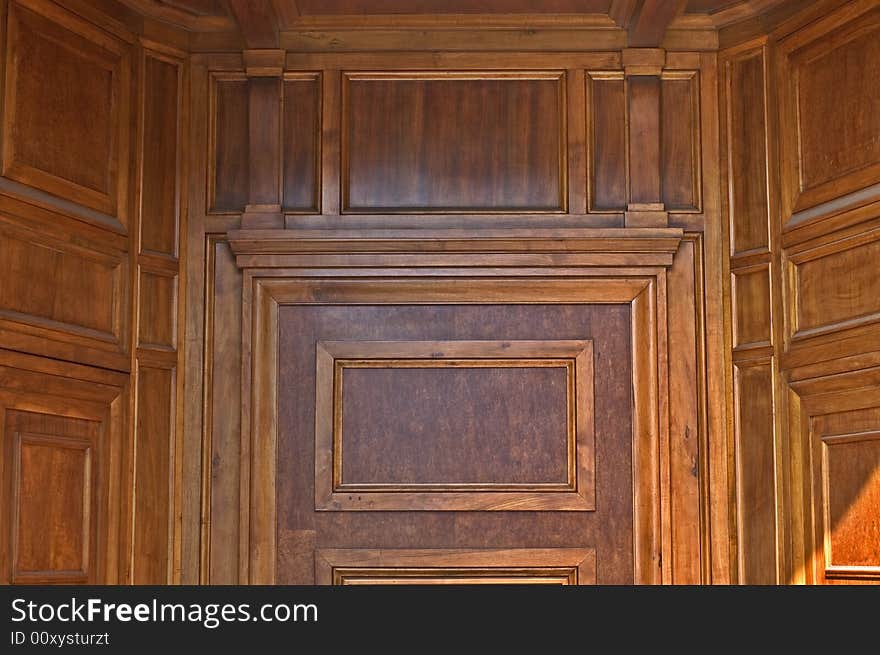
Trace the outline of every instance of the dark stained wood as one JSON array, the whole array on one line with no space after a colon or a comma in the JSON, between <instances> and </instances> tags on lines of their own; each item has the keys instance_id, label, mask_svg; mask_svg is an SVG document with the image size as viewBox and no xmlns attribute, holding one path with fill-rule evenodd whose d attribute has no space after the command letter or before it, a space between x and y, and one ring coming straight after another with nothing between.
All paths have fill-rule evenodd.
<instances>
[{"instance_id":1,"label":"dark stained wood","mask_svg":"<svg viewBox=\"0 0 880 655\"><path fill-rule=\"evenodd\" d=\"M101 467L107 464L98 458L107 456L100 451L100 424L90 421L11 410L6 418L6 437L14 488L11 500L14 511L12 583L67 582L88 582L97 579L96 560L92 551L97 547L98 514L105 491L101 486L103 475Z\"/></svg>"},{"instance_id":2,"label":"dark stained wood","mask_svg":"<svg viewBox=\"0 0 880 655\"><path fill-rule=\"evenodd\" d=\"M101 212L125 224L127 220L127 172L130 135L127 130L131 60L123 42L47 2L38 2L25 9L17 3L10 4L8 39L9 54L7 69L10 81L5 88L5 110L3 124L3 174L11 179Z\"/></svg>"},{"instance_id":3,"label":"dark stained wood","mask_svg":"<svg viewBox=\"0 0 880 655\"><path fill-rule=\"evenodd\" d=\"M179 122L181 105L180 91L181 83L181 68L176 62L147 53L144 59L144 72L143 155L141 218L141 249L176 257L178 253L178 201L180 170Z\"/></svg>"},{"instance_id":4,"label":"dark stained wood","mask_svg":"<svg viewBox=\"0 0 880 655\"><path fill-rule=\"evenodd\" d=\"M343 199L346 212L443 211L561 211L565 203L565 171L563 156L565 145L561 75L550 72L501 75L489 73L441 75L423 74L388 75L350 74L345 76L343 116Z\"/></svg>"},{"instance_id":5,"label":"dark stained wood","mask_svg":"<svg viewBox=\"0 0 880 655\"><path fill-rule=\"evenodd\" d=\"M551 547L594 544L599 555L599 581L632 580L631 530L626 505L631 502L628 476L601 472L615 461L627 471L631 446L627 411L620 411L632 401L626 378L628 309L619 306L489 305L461 306L373 306L292 306L279 309L280 389L296 389L300 402L279 404L278 489L279 524L289 531L316 530L316 547L400 548L427 547L514 548L538 543ZM604 382L597 390L595 415L599 496L607 499L605 506L597 506L597 512L533 512L499 513L497 519L478 512L444 512L444 517L428 512L314 512L310 457L291 457L292 452L313 453L314 389L314 348L318 340L407 339L453 340L492 340L502 335L509 340L595 338L597 375ZM385 458L405 463L391 451L384 451Z\"/></svg>"},{"instance_id":6,"label":"dark stained wood","mask_svg":"<svg viewBox=\"0 0 880 655\"><path fill-rule=\"evenodd\" d=\"M232 79L215 78L213 86L214 99L213 106L214 115L212 119L214 128L212 137L213 147L211 166L213 171L212 195L210 199L210 210L241 212L248 202L249 186L249 107L248 84L244 78Z\"/></svg>"},{"instance_id":7,"label":"dark stained wood","mask_svg":"<svg viewBox=\"0 0 880 655\"><path fill-rule=\"evenodd\" d=\"M687 4L687 0L642 0L641 4L636 10L632 17L628 27L628 47L657 47L661 45L667 29L672 20L682 12Z\"/></svg>"},{"instance_id":8,"label":"dark stained wood","mask_svg":"<svg viewBox=\"0 0 880 655\"><path fill-rule=\"evenodd\" d=\"M174 349L177 344L176 334L177 330L177 276L158 272L142 271L140 278L140 328L138 346L143 347L156 347L168 349Z\"/></svg>"},{"instance_id":9,"label":"dark stained wood","mask_svg":"<svg viewBox=\"0 0 880 655\"><path fill-rule=\"evenodd\" d=\"M627 156L626 101L625 84L622 74L617 78L608 79L587 74L590 93L591 154L590 159L591 180L590 189L590 211L625 210L627 203Z\"/></svg>"},{"instance_id":10,"label":"dark stained wood","mask_svg":"<svg viewBox=\"0 0 880 655\"><path fill-rule=\"evenodd\" d=\"M248 135L248 166L249 182L248 205L280 205L279 172L281 157L281 128L280 124L281 96L281 84L279 79L272 77L255 77L247 81L249 102L248 109L249 128Z\"/></svg>"},{"instance_id":11,"label":"dark stained wood","mask_svg":"<svg viewBox=\"0 0 880 655\"><path fill-rule=\"evenodd\" d=\"M638 75L627 78L628 93L629 157L629 204L649 205L661 203L661 168L660 97L661 81L658 76Z\"/></svg>"},{"instance_id":12,"label":"dark stained wood","mask_svg":"<svg viewBox=\"0 0 880 655\"><path fill-rule=\"evenodd\" d=\"M240 31L248 48L278 48L278 20L271 0L228 0L229 7L238 25Z\"/></svg>"},{"instance_id":13,"label":"dark stained wood","mask_svg":"<svg viewBox=\"0 0 880 655\"><path fill-rule=\"evenodd\" d=\"M697 84L697 75L686 72L682 74L667 73L661 82L661 173L662 201L667 211L698 211L700 207L700 149L699 102Z\"/></svg>"},{"instance_id":14,"label":"dark stained wood","mask_svg":"<svg viewBox=\"0 0 880 655\"><path fill-rule=\"evenodd\" d=\"M282 149L283 157L282 207L287 211L318 212L321 181L319 177L321 146L320 142L321 118L321 78L311 75L301 76L287 76L283 83Z\"/></svg>"},{"instance_id":15,"label":"dark stained wood","mask_svg":"<svg viewBox=\"0 0 880 655\"><path fill-rule=\"evenodd\" d=\"M138 410L135 431L135 477L133 561L132 584L168 584L171 568L170 546L172 440L174 432L173 415L175 387L173 371L141 365L137 376Z\"/></svg>"},{"instance_id":16,"label":"dark stained wood","mask_svg":"<svg viewBox=\"0 0 880 655\"><path fill-rule=\"evenodd\" d=\"M595 13L608 11L610 0L421 0L415 3L404 0L295 0L301 15L338 14L360 15L365 14L427 14L450 13L456 14L479 13ZM292 0L279 0L288 4Z\"/></svg>"},{"instance_id":17,"label":"dark stained wood","mask_svg":"<svg viewBox=\"0 0 880 655\"><path fill-rule=\"evenodd\" d=\"M568 371L563 365L540 367L504 367L502 360L492 367L469 368L466 363L453 360L444 368L398 368L389 361L386 368L353 368L344 372L345 393L342 406L343 444L342 485L374 484L411 485L454 484L489 484L566 483L568 476Z\"/></svg>"}]
</instances>

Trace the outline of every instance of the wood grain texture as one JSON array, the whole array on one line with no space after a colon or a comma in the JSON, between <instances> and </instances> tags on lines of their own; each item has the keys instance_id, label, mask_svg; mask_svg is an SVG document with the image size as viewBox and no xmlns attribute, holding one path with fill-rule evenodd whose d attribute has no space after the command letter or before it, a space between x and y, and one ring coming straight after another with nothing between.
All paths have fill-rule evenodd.
<instances>
[{"instance_id":1,"label":"wood grain texture","mask_svg":"<svg viewBox=\"0 0 880 655\"><path fill-rule=\"evenodd\" d=\"M6 527L0 535L0 568L4 584L115 583L123 577L125 566L118 553L126 547L120 533L125 514L120 476L125 454L123 443L123 406L126 401L127 375L0 350L0 453L0 522Z\"/></svg>"},{"instance_id":2,"label":"wood grain texture","mask_svg":"<svg viewBox=\"0 0 880 655\"><path fill-rule=\"evenodd\" d=\"M880 13L871 2L853 2L782 41L778 50L776 65L781 84L780 107L781 146L785 157L781 182L786 224L801 211L880 181L880 124L877 119L880 108L880 95L875 86L863 82L880 76L880 46L876 37L880 24Z\"/></svg>"},{"instance_id":3,"label":"wood grain texture","mask_svg":"<svg viewBox=\"0 0 880 655\"><path fill-rule=\"evenodd\" d=\"M564 74L549 71L530 73L453 73L345 74L343 89L343 207L348 212L536 211L564 211L566 203L565 127Z\"/></svg>"},{"instance_id":4,"label":"wood grain texture","mask_svg":"<svg viewBox=\"0 0 880 655\"><path fill-rule=\"evenodd\" d=\"M141 191L141 249L174 257L178 257L179 245L179 188L181 172L181 134L180 123L182 103L183 70L180 62L157 53L145 52L143 63L143 117Z\"/></svg>"},{"instance_id":5,"label":"wood grain texture","mask_svg":"<svg viewBox=\"0 0 880 655\"><path fill-rule=\"evenodd\" d=\"M737 366L735 370L737 500L738 514L739 582L743 584L777 584L776 491L775 445L772 368L769 362L746 366Z\"/></svg>"},{"instance_id":6,"label":"wood grain texture","mask_svg":"<svg viewBox=\"0 0 880 655\"><path fill-rule=\"evenodd\" d=\"M128 91L131 75L130 53L125 43L48 1L10 2L6 61L5 112L3 124L3 174L11 179L101 212L123 224L127 223L128 160L130 135L128 131L129 104Z\"/></svg>"},{"instance_id":7,"label":"wood grain texture","mask_svg":"<svg viewBox=\"0 0 880 655\"><path fill-rule=\"evenodd\" d=\"M725 116L728 139L727 165L729 169L728 184L731 242L732 254L769 247L769 213L767 181L767 129L765 91L765 61L763 48L747 51L727 61L725 65L723 82L726 101Z\"/></svg>"},{"instance_id":8,"label":"wood grain texture","mask_svg":"<svg viewBox=\"0 0 880 655\"><path fill-rule=\"evenodd\" d=\"M590 211L625 210L627 202L627 162L626 97L625 84L622 73L603 75L588 73L587 81L590 101L589 123L591 127L590 134Z\"/></svg>"},{"instance_id":9,"label":"wood grain texture","mask_svg":"<svg viewBox=\"0 0 880 655\"><path fill-rule=\"evenodd\" d=\"M170 578L171 568L170 548L172 512L171 500L174 462L173 453L175 390L175 371L141 365L137 374L137 417L134 439L135 456L134 487L134 527L132 584L167 584Z\"/></svg>"},{"instance_id":10,"label":"wood grain texture","mask_svg":"<svg viewBox=\"0 0 880 655\"><path fill-rule=\"evenodd\" d=\"M142 269L140 275L140 324L138 346L171 350L177 346L177 275Z\"/></svg>"},{"instance_id":11,"label":"wood grain texture","mask_svg":"<svg viewBox=\"0 0 880 655\"><path fill-rule=\"evenodd\" d=\"M699 85L697 73L686 71L666 72L661 79L661 171L662 201L666 210L680 212L685 211L700 212L702 204L701 199L700 126Z\"/></svg>"},{"instance_id":12,"label":"wood grain texture","mask_svg":"<svg viewBox=\"0 0 880 655\"><path fill-rule=\"evenodd\" d=\"M288 74L283 80L282 153L283 159L282 206L285 211L309 213L318 212L320 203L321 119L321 76L313 74Z\"/></svg>"},{"instance_id":13,"label":"wood grain texture","mask_svg":"<svg viewBox=\"0 0 880 655\"><path fill-rule=\"evenodd\" d=\"M661 101L660 97L661 83L659 76L638 75L627 78L627 107L629 166L629 205L656 205L661 203Z\"/></svg>"},{"instance_id":14,"label":"wood grain texture","mask_svg":"<svg viewBox=\"0 0 880 655\"><path fill-rule=\"evenodd\" d=\"M93 513L98 504L92 501L96 486L92 472L92 451L97 435L96 424L83 421L70 421L68 434L80 433L79 437L12 431L15 474L14 498L16 517L13 541L14 552L12 582L19 583L49 578L55 581L88 582L93 564L89 550L95 547L96 519ZM39 419L35 414L30 421L35 424Z\"/></svg>"},{"instance_id":15,"label":"wood grain texture","mask_svg":"<svg viewBox=\"0 0 880 655\"><path fill-rule=\"evenodd\" d=\"M249 137L248 85L243 76L214 74L211 80L211 98L210 117L212 126L210 163L209 210L219 212L241 212L247 203L249 195L249 171L248 167Z\"/></svg>"},{"instance_id":16,"label":"wood grain texture","mask_svg":"<svg viewBox=\"0 0 880 655\"><path fill-rule=\"evenodd\" d=\"M315 508L321 510L539 510L590 510L595 508L594 474L592 345L587 341L464 341L324 342L317 343L315 450ZM534 389L555 392L555 396L541 402ZM496 414L485 412L494 406Z\"/></svg>"},{"instance_id":17,"label":"wood grain texture","mask_svg":"<svg viewBox=\"0 0 880 655\"><path fill-rule=\"evenodd\" d=\"M734 329L734 348L753 347L757 345L769 345L771 341L771 324L770 273L768 265L753 268L736 270L732 276L732 296L735 316Z\"/></svg>"},{"instance_id":18,"label":"wood grain texture","mask_svg":"<svg viewBox=\"0 0 880 655\"><path fill-rule=\"evenodd\" d=\"M315 553L315 576L317 584L579 584L596 584L596 552L591 549L561 548L524 548L518 549L321 549Z\"/></svg>"}]
</instances>

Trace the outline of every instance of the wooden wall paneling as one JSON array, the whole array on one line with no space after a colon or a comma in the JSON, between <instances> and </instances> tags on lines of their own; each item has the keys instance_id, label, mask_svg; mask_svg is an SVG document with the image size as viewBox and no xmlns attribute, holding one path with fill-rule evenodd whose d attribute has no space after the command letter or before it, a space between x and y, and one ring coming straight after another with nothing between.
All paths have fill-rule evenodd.
<instances>
[{"instance_id":1,"label":"wooden wall paneling","mask_svg":"<svg viewBox=\"0 0 880 655\"><path fill-rule=\"evenodd\" d=\"M634 208L658 209L661 202L661 142L660 119L661 113L660 96L661 82L659 76L645 75L634 75L627 78L628 104L627 112L629 131L628 137L629 151L629 203Z\"/></svg>"},{"instance_id":2,"label":"wooden wall paneling","mask_svg":"<svg viewBox=\"0 0 880 655\"><path fill-rule=\"evenodd\" d=\"M130 43L95 26L53 3L43 0L17 0L9 3L3 133L3 175L7 178L100 212L99 222L123 232L128 222L128 189L130 86L132 64ZM87 124L82 123L85 116L91 117Z\"/></svg>"},{"instance_id":3,"label":"wooden wall paneling","mask_svg":"<svg viewBox=\"0 0 880 655\"><path fill-rule=\"evenodd\" d=\"M760 42L757 47L735 52L725 58L724 95L727 100L725 111L726 132L729 136L726 150L729 194L728 199L732 254L770 249L769 229L770 225L767 170L767 102L765 94L766 74L766 47Z\"/></svg>"},{"instance_id":4,"label":"wooden wall paneling","mask_svg":"<svg viewBox=\"0 0 880 655\"><path fill-rule=\"evenodd\" d=\"M125 503L120 481L126 455L123 443L127 381L127 375L0 350L0 449L3 455L0 471L3 483L0 493L0 518L4 527L0 540L0 565L4 583L48 584L63 583L115 584L120 578L120 554L125 552L124 521Z\"/></svg>"},{"instance_id":5,"label":"wooden wall paneling","mask_svg":"<svg viewBox=\"0 0 880 655\"><path fill-rule=\"evenodd\" d=\"M698 71L678 71L664 70L661 76L661 174L662 202L669 212L691 212L698 213L702 211L702 196L700 131L700 84Z\"/></svg>"},{"instance_id":6,"label":"wooden wall paneling","mask_svg":"<svg viewBox=\"0 0 880 655\"><path fill-rule=\"evenodd\" d=\"M563 548L539 549L391 549L387 550L361 549L320 549L315 556L315 576L317 584L457 584L575 584L584 585L596 583L596 552L591 549L567 549Z\"/></svg>"},{"instance_id":7,"label":"wooden wall paneling","mask_svg":"<svg viewBox=\"0 0 880 655\"><path fill-rule=\"evenodd\" d=\"M708 444L706 429L703 351L703 281L702 250L703 240L699 234L686 235L668 274L669 322L669 455L670 523L672 527L668 563L671 570L670 582L677 584L698 584L704 581L704 550L703 535L708 529L705 523L706 487Z\"/></svg>"},{"instance_id":8,"label":"wooden wall paneling","mask_svg":"<svg viewBox=\"0 0 880 655\"><path fill-rule=\"evenodd\" d=\"M430 509L437 510L595 510L595 476L593 422L593 350L591 341L395 341L317 342L315 445L315 510L353 511ZM413 450L410 435L419 431L419 418L405 411L392 411L391 404L402 400L404 405L442 417L435 425L434 441ZM485 406L479 416L468 409L469 397L495 397L502 388L513 394L527 389L531 399L511 397L496 407ZM522 449L539 454L521 462L504 454ZM393 470L381 461L388 458L371 459L378 453L396 452ZM476 443L461 437L469 431L478 436ZM382 429L372 422L381 416ZM555 394L537 395L537 389ZM446 447L455 438L457 448ZM502 408L494 417L490 410Z\"/></svg>"},{"instance_id":9,"label":"wooden wall paneling","mask_svg":"<svg viewBox=\"0 0 880 655\"><path fill-rule=\"evenodd\" d=\"M586 80L589 112L588 116L589 124L588 133L590 146L589 163L589 211L625 211L627 202L628 172L626 113L626 89L623 71L588 71Z\"/></svg>"},{"instance_id":10,"label":"wooden wall paneling","mask_svg":"<svg viewBox=\"0 0 880 655\"><path fill-rule=\"evenodd\" d=\"M703 238L699 245L703 257L696 257L702 268L695 273L696 288L703 287L697 298L702 307L699 314L704 317L704 336L698 339L699 360L702 364L700 387L706 394L702 404L706 422L706 439L704 451L702 482L705 501L703 505L703 573L705 582L725 584L735 579L733 452L732 434L728 427L732 414L732 384L730 356L730 319L724 294L729 274L729 263L725 247L726 231L723 224L721 183L720 142L719 64L715 53L701 53L697 61L700 78L700 139L701 145L702 215L690 213L670 214L670 225L689 225L688 230L703 231ZM667 66L676 70L676 60L667 54ZM695 68L694 62L688 61L685 66L689 71Z\"/></svg>"},{"instance_id":11,"label":"wooden wall paneling","mask_svg":"<svg viewBox=\"0 0 880 655\"><path fill-rule=\"evenodd\" d=\"M208 559L202 582L216 584L236 584L239 580L240 500L241 448L241 355L242 277L224 237L209 234L207 242L206 282L205 409L205 493L207 533L203 537L205 550Z\"/></svg>"},{"instance_id":12,"label":"wooden wall paneling","mask_svg":"<svg viewBox=\"0 0 880 655\"><path fill-rule=\"evenodd\" d=\"M248 84L245 74L221 71L210 73L209 137L208 206L210 213L241 213L247 204L250 185L248 169L249 135Z\"/></svg>"},{"instance_id":13,"label":"wooden wall paneling","mask_svg":"<svg viewBox=\"0 0 880 655\"><path fill-rule=\"evenodd\" d=\"M282 208L285 213L316 213L320 212L321 180L322 78L320 73L285 73L283 78L282 153Z\"/></svg>"},{"instance_id":14,"label":"wooden wall paneling","mask_svg":"<svg viewBox=\"0 0 880 655\"><path fill-rule=\"evenodd\" d=\"M353 213L520 212L566 212L567 194L565 72L559 71L441 72L344 73L342 92L342 210ZM449 143L456 143L456 151L449 151Z\"/></svg>"},{"instance_id":15,"label":"wooden wall paneling","mask_svg":"<svg viewBox=\"0 0 880 655\"><path fill-rule=\"evenodd\" d=\"M277 402L256 402L260 398L277 398L277 339L275 325L280 304L318 301L322 303L367 302L376 292L383 303L399 301L416 296L423 302L484 302L490 298L512 302L541 297L543 303L576 298L610 301L626 296L632 302L634 339L649 346L634 353L634 373L637 413L634 426L634 473L639 481L634 491L636 579L642 582L660 582L661 514L657 501L660 497L660 460L661 443L668 447L666 424L666 358L657 354L666 351L666 312L657 308L665 304L665 285L649 281L623 280L617 285L609 285L607 280L553 280L560 297L548 297L546 286L538 281L509 284L505 280L445 282L456 290L444 289L439 282L430 280L407 282L389 280L381 289L375 280L298 281L284 268L273 272L277 279L256 277L250 268L245 273L243 305L245 331L243 350L246 359L243 371L243 449L249 449L252 457L248 478L261 483L251 487L250 500L243 508L243 518L249 526L248 578L253 582L271 582L275 577L276 540L275 535L274 458L277 423ZM235 241L235 248L247 243Z\"/></svg>"},{"instance_id":16,"label":"wooden wall paneling","mask_svg":"<svg viewBox=\"0 0 880 655\"><path fill-rule=\"evenodd\" d=\"M731 299L734 314L733 331L734 350L771 345L771 281L769 262L748 267L738 267L732 272L731 289Z\"/></svg>"},{"instance_id":17,"label":"wooden wall paneling","mask_svg":"<svg viewBox=\"0 0 880 655\"><path fill-rule=\"evenodd\" d=\"M187 114L183 108L186 77L185 53L144 39L141 44L138 74L140 92L138 96L137 224L132 231L132 259L136 261L132 315L137 328L133 343L131 443L133 466L129 483L132 496L131 557L127 580L135 584L165 584L182 580L185 523L195 520L191 484L184 485L184 469L199 463L199 456L184 446L182 430L182 408L183 376L179 374L185 351L178 335L185 318L181 272L185 263L186 202L181 191L188 182L181 144L186 142ZM193 551L191 530L186 537L188 551ZM198 564L189 554L191 568Z\"/></svg>"},{"instance_id":18,"label":"wooden wall paneling","mask_svg":"<svg viewBox=\"0 0 880 655\"><path fill-rule=\"evenodd\" d=\"M739 582L745 584L774 584L778 582L778 564L777 518L776 438L774 430L774 378L772 361L759 361L735 363L735 386L736 422L735 429L736 437Z\"/></svg>"},{"instance_id":19,"label":"wooden wall paneling","mask_svg":"<svg viewBox=\"0 0 880 655\"><path fill-rule=\"evenodd\" d=\"M786 250L783 259L786 270L786 297L789 303L786 336L791 348L798 341L812 336L842 332L850 328L876 323L880 317L880 305L877 294L872 292L877 283L873 265L880 251L880 231L875 227L852 232L837 233Z\"/></svg>"},{"instance_id":20,"label":"wooden wall paneling","mask_svg":"<svg viewBox=\"0 0 880 655\"><path fill-rule=\"evenodd\" d=\"M0 240L6 253L0 265L5 283L0 290L0 338L5 347L122 370L127 369L130 330L128 316L130 266L126 253L127 239L84 224L60 214L32 206L7 196L0 196ZM89 289L90 293L84 297L82 289Z\"/></svg>"},{"instance_id":21,"label":"wooden wall paneling","mask_svg":"<svg viewBox=\"0 0 880 655\"><path fill-rule=\"evenodd\" d=\"M817 220L845 205L862 204L869 199L876 199L880 181L880 148L877 144L880 131L876 118L880 104L880 94L874 85L863 83L880 75L880 54L876 34L880 26L880 12L872 1L854 1L780 41L776 50L775 71L779 81L780 143L784 155L781 180L782 220L787 230L805 222Z\"/></svg>"},{"instance_id":22,"label":"wooden wall paneling","mask_svg":"<svg viewBox=\"0 0 880 655\"><path fill-rule=\"evenodd\" d=\"M586 94L586 72L583 68L566 69L566 95L567 105L566 112L568 197L567 202L568 214L586 214L588 210L588 143L587 130L590 123L590 110Z\"/></svg>"},{"instance_id":23,"label":"wooden wall paneling","mask_svg":"<svg viewBox=\"0 0 880 655\"><path fill-rule=\"evenodd\" d=\"M182 168L182 125L184 71L182 60L159 51L144 47L142 69L142 99L143 123L141 143L143 168L141 172L141 251L175 257L179 255L180 195Z\"/></svg>"}]
</instances>

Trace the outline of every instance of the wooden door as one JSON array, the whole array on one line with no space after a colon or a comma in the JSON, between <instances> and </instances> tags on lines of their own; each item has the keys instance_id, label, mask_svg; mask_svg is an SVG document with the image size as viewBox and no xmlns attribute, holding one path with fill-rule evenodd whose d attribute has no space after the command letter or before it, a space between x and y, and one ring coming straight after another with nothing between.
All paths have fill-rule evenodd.
<instances>
[{"instance_id":1,"label":"wooden door","mask_svg":"<svg viewBox=\"0 0 880 655\"><path fill-rule=\"evenodd\" d=\"M251 576L264 567L282 584L445 583L516 582L550 584L629 584L651 578L651 509L657 501L652 464L633 468L634 455L653 462L652 433L634 417L634 406L650 407L652 395L634 375L633 334L641 335L640 352L652 352L646 281L474 279L461 280L392 278L379 280L272 280L256 287L253 348L252 421Z\"/></svg>"}]
</instances>

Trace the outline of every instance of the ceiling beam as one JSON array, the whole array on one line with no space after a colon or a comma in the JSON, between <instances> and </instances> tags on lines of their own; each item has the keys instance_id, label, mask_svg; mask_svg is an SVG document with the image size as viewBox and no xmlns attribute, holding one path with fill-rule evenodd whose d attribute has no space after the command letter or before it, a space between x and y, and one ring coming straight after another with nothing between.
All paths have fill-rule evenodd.
<instances>
[{"instance_id":1,"label":"ceiling beam","mask_svg":"<svg viewBox=\"0 0 880 655\"><path fill-rule=\"evenodd\" d=\"M279 26L277 17L271 0L228 0L231 12L237 23L248 49L267 49L279 48Z\"/></svg>"},{"instance_id":2,"label":"ceiling beam","mask_svg":"<svg viewBox=\"0 0 880 655\"><path fill-rule=\"evenodd\" d=\"M629 23L626 27L628 31L628 47L660 47L670 23L684 11L688 0L641 0L633 13Z\"/></svg>"},{"instance_id":3,"label":"ceiling beam","mask_svg":"<svg viewBox=\"0 0 880 655\"><path fill-rule=\"evenodd\" d=\"M640 0L612 0L609 11L609 15L618 26L624 29L628 29L636 10L640 4Z\"/></svg>"}]
</instances>

